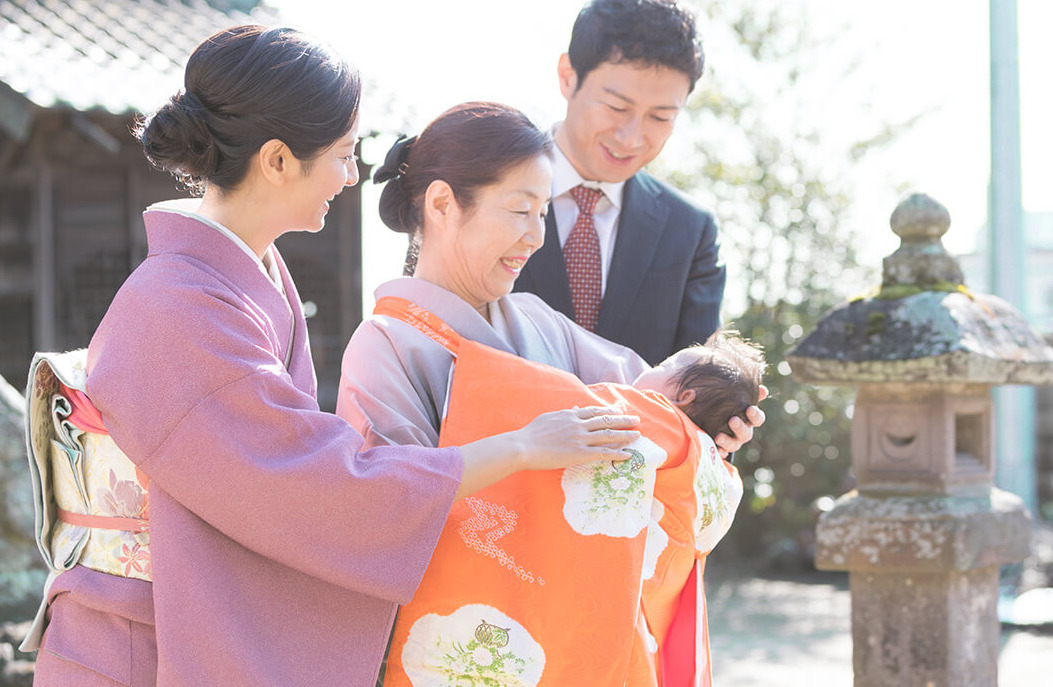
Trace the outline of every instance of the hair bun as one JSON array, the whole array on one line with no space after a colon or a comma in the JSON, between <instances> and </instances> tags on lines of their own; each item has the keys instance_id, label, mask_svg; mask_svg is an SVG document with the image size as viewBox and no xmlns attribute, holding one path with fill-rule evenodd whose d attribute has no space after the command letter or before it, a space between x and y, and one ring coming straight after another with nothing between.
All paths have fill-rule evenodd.
<instances>
[{"instance_id":1,"label":"hair bun","mask_svg":"<svg viewBox=\"0 0 1053 687\"><path fill-rule=\"evenodd\" d=\"M389 150L382 165L374 173L373 180L375 184L385 183L397 177L403 176L408 168L408 158L413 145L417 141L417 136L408 137L404 134L400 136Z\"/></svg>"},{"instance_id":2,"label":"hair bun","mask_svg":"<svg viewBox=\"0 0 1053 687\"><path fill-rule=\"evenodd\" d=\"M378 205L378 214L385 225L394 231L401 233L413 234L417 230L416 222L412 220L413 212L413 199L404 184L402 176L396 176L388 181L382 190Z\"/></svg>"},{"instance_id":3,"label":"hair bun","mask_svg":"<svg viewBox=\"0 0 1053 687\"><path fill-rule=\"evenodd\" d=\"M416 229L413 219L412 197L405 187L405 177L409 168L409 155L418 136L407 137L401 134L386 155L384 161L373 175L373 183L378 184L385 184L379 202L378 212L385 225L396 232L412 234Z\"/></svg>"},{"instance_id":4,"label":"hair bun","mask_svg":"<svg viewBox=\"0 0 1053 687\"><path fill-rule=\"evenodd\" d=\"M209 123L209 114L207 110L193 93L181 91L171 98L139 126L136 133L143 146L148 160L156 167L172 174L191 190L203 191L202 182L215 172L221 159Z\"/></svg>"},{"instance_id":5,"label":"hair bun","mask_svg":"<svg viewBox=\"0 0 1053 687\"><path fill-rule=\"evenodd\" d=\"M379 213L386 226L396 231L411 234L424 229L426 192L438 180L448 184L458 205L467 211L474 208L479 190L500 181L509 170L527 160L549 154L553 144L549 135L543 132L520 111L499 103L471 101L450 108L427 125L418 137L397 139L373 177L376 183L386 183L379 201Z\"/></svg>"},{"instance_id":6,"label":"hair bun","mask_svg":"<svg viewBox=\"0 0 1053 687\"><path fill-rule=\"evenodd\" d=\"M237 189L252 169L252 161L263 143L274 138L283 142L297 160L309 162L350 131L357 115L361 89L359 73L350 67L330 47L294 29L249 24L222 29L199 43L185 64L183 89L137 126L135 133L143 145L145 154L155 166L168 171L197 192L206 186L229 191Z\"/></svg>"},{"instance_id":7,"label":"hair bun","mask_svg":"<svg viewBox=\"0 0 1053 687\"><path fill-rule=\"evenodd\" d=\"M178 107L184 110L189 117L203 117L207 119L208 115L207 109L193 92L180 90L170 100L170 105L174 107Z\"/></svg>"}]
</instances>

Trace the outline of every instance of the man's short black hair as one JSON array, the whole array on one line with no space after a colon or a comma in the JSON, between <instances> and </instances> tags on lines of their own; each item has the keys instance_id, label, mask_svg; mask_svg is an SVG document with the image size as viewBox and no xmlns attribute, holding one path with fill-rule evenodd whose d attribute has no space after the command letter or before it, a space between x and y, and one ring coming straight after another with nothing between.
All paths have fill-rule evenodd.
<instances>
[{"instance_id":1,"label":"man's short black hair","mask_svg":"<svg viewBox=\"0 0 1053 687\"><path fill-rule=\"evenodd\" d=\"M661 66L681 72L688 77L691 90L701 76L704 68L704 56L693 13L675 0L591 0L580 12L574 24L568 54L578 79L579 89L588 74L604 62L621 63L635 63L648 66Z\"/></svg>"}]
</instances>

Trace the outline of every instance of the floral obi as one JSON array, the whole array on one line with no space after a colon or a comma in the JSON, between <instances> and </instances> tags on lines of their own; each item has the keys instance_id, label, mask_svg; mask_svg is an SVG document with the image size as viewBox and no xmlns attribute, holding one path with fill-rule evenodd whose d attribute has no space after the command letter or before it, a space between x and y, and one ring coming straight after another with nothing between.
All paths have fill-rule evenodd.
<instances>
[{"instance_id":1,"label":"floral obi","mask_svg":"<svg viewBox=\"0 0 1053 687\"><path fill-rule=\"evenodd\" d=\"M28 456L34 492L36 542L44 560L54 575L79 564L103 573L151 581L148 521L148 480L109 437L100 415L86 396L86 348L63 353L38 353L31 363L27 393L26 425Z\"/></svg>"}]
</instances>

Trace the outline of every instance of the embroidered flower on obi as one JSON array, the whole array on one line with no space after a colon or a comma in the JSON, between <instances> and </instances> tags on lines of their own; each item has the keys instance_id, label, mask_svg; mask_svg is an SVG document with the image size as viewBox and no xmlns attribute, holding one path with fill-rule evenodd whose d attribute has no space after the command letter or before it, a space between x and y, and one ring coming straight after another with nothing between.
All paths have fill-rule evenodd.
<instances>
[{"instance_id":1,"label":"embroidered flower on obi","mask_svg":"<svg viewBox=\"0 0 1053 687\"><path fill-rule=\"evenodd\" d=\"M545 655L542 648L519 623L497 609L483 604L472 604L461 607L447 616L428 614L417 620L412 626L401 656L404 670L413 686L429 686L492 685L503 687L532 687L539 684L545 663Z\"/></svg>"},{"instance_id":2,"label":"embroidered flower on obi","mask_svg":"<svg viewBox=\"0 0 1053 687\"><path fill-rule=\"evenodd\" d=\"M118 517L140 518L146 516L147 503L146 494L138 481L128 480L119 480L112 468L109 472L108 488L100 489L99 496L99 504L102 514Z\"/></svg>"},{"instance_id":3,"label":"embroidered flower on obi","mask_svg":"<svg viewBox=\"0 0 1053 687\"><path fill-rule=\"evenodd\" d=\"M35 374L35 379L33 384L34 396L37 400L49 404L52 397L58 389L59 382L50 366L42 364L37 366Z\"/></svg>"},{"instance_id":4,"label":"embroidered flower on obi","mask_svg":"<svg viewBox=\"0 0 1053 687\"><path fill-rule=\"evenodd\" d=\"M602 534L607 536L633 538L645 529L650 521L657 468L664 463L667 457L666 451L646 437L642 437L623 450L626 454L626 461L599 461L580 465L565 469L561 481L564 498L563 515L574 531L584 535Z\"/></svg>"},{"instance_id":5,"label":"embroidered flower on obi","mask_svg":"<svg viewBox=\"0 0 1053 687\"><path fill-rule=\"evenodd\" d=\"M88 502L72 508L64 505L69 511L82 512L86 508L90 515L107 517L130 518L149 521L149 498L147 486L133 464L120 450L108 435L89 432L78 435L83 446L84 466L84 491ZM153 577L149 544L149 531L134 532L119 529L89 528L87 532L87 543L79 555L78 563L92 569L111 574L149 581ZM59 505L78 503L70 500L76 493L62 494L59 490L57 498ZM61 523L58 530L72 526Z\"/></svg>"},{"instance_id":6,"label":"embroidered flower on obi","mask_svg":"<svg viewBox=\"0 0 1053 687\"><path fill-rule=\"evenodd\" d=\"M137 542L130 546L126 543L121 545L121 551L117 558L123 566L125 576L131 577L133 571L150 575L150 562L149 550Z\"/></svg>"},{"instance_id":7,"label":"embroidered flower on obi","mask_svg":"<svg viewBox=\"0 0 1053 687\"><path fill-rule=\"evenodd\" d=\"M695 489L698 509L695 523L696 537L696 548L703 553L711 551L730 528L733 518L743 494L743 488L741 480L736 469L730 468L720 456L711 438L704 433L699 432L699 439L702 453L695 479Z\"/></svg>"}]
</instances>

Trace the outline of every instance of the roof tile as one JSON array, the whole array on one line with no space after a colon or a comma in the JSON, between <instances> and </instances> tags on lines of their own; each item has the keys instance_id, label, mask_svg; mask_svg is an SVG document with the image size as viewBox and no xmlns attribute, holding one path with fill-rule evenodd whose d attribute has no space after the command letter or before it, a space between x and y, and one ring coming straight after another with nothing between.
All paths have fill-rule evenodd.
<instances>
[{"instance_id":1,"label":"roof tile","mask_svg":"<svg viewBox=\"0 0 1053 687\"><path fill-rule=\"evenodd\" d=\"M83 111L101 109L120 115L149 111L162 103L182 86L183 66L190 53L206 36L223 27L249 22L275 25L283 20L276 10L259 1L239 0L0 0L0 81L40 108L72 108ZM390 89L366 77L362 110L362 135L408 131L408 122L418 118L407 103ZM232 8L253 5L257 7L248 14Z\"/></svg>"},{"instance_id":2,"label":"roof tile","mask_svg":"<svg viewBox=\"0 0 1053 687\"><path fill-rule=\"evenodd\" d=\"M224 27L248 22L275 23L278 13L261 2L249 14L229 8L233 5L248 6L255 3L196 0L0 0L0 80L41 108L67 105L83 111L100 107L116 114L153 109L182 84L182 67L193 48L210 33Z\"/></svg>"}]
</instances>

